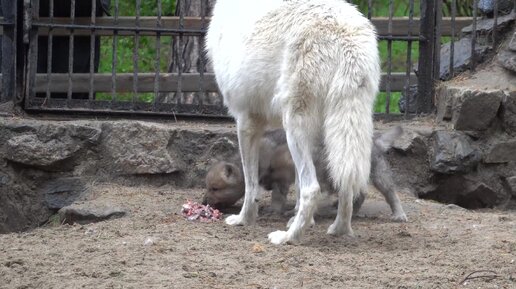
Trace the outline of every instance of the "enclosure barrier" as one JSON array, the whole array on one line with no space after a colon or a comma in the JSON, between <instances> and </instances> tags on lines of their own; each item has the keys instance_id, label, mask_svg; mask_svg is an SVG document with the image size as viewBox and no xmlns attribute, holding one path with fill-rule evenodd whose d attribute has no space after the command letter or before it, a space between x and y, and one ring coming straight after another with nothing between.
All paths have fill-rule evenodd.
<instances>
[{"instance_id":1,"label":"enclosure barrier","mask_svg":"<svg viewBox=\"0 0 516 289\"><path fill-rule=\"evenodd\" d=\"M204 38L214 0L159 0L155 1L85 0L25 0L11 1L1 0L4 16L0 22L2 29L2 102L23 97L23 107L29 111L109 113L202 116L223 117L227 115L212 72L203 49ZM441 41L443 36L451 39L450 63L454 62L454 43L461 30L472 23L475 27L478 6L474 0L473 17L458 17L456 0L443 1L435 0L422 1L406 0L407 6L401 18L393 0L388 0L387 15L377 16L373 0L354 1L376 26L383 56L381 89L385 104L382 110L387 114L395 112L393 100L402 92L405 98L400 103L401 111L406 114L427 113L433 110L434 87L439 78ZM400 61L399 53L393 59L394 49L404 50L404 60ZM470 44L475 52L476 40L474 35ZM476 63L474 54L470 69L475 69ZM496 44L497 35L495 31L492 37ZM447 9L447 15L443 18L443 8ZM495 11L494 23L499 17Z\"/></svg>"}]
</instances>

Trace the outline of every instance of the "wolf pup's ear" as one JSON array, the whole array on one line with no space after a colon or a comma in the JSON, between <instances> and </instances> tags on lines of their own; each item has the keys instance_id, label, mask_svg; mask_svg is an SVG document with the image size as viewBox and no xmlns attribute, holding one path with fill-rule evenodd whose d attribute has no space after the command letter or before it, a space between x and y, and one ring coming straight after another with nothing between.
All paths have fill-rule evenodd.
<instances>
[{"instance_id":1,"label":"wolf pup's ear","mask_svg":"<svg viewBox=\"0 0 516 289\"><path fill-rule=\"evenodd\" d=\"M222 176L223 176L225 182L229 184L234 184L238 183L240 175L241 175L239 168L235 166L236 165L230 163L226 163L223 168Z\"/></svg>"},{"instance_id":2,"label":"wolf pup's ear","mask_svg":"<svg viewBox=\"0 0 516 289\"><path fill-rule=\"evenodd\" d=\"M233 176L234 172L234 168L229 164L226 164L224 167L224 175L229 178L229 177Z\"/></svg>"},{"instance_id":3,"label":"wolf pup's ear","mask_svg":"<svg viewBox=\"0 0 516 289\"><path fill-rule=\"evenodd\" d=\"M375 135L374 144L381 150L379 151L385 152L391 148L395 140L400 137L403 133L403 130L401 126L396 126L376 136Z\"/></svg>"}]
</instances>

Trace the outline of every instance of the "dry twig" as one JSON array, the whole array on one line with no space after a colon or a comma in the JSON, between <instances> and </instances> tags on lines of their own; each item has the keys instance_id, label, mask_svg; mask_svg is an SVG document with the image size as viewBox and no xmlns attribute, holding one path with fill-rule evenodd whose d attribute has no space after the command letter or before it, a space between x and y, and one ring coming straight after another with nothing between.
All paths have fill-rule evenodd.
<instances>
[{"instance_id":1,"label":"dry twig","mask_svg":"<svg viewBox=\"0 0 516 289\"><path fill-rule=\"evenodd\" d=\"M459 284L464 284L466 281L474 279L485 278L489 278L485 281L490 281L496 278L500 277L495 271L489 270L476 270L478 271L474 271L467 275ZM474 276L473 275L479 273L486 273L486 274Z\"/></svg>"}]
</instances>

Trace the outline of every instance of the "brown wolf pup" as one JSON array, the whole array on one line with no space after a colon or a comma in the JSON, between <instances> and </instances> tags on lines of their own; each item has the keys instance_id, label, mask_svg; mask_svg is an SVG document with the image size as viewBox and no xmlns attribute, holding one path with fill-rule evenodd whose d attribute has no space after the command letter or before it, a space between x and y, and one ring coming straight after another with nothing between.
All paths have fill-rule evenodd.
<instances>
[{"instance_id":1,"label":"brown wolf pup","mask_svg":"<svg viewBox=\"0 0 516 289\"><path fill-rule=\"evenodd\" d=\"M206 188L207 189L203 200L203 204L208 204L217 208L225 208L233 205L244 196L244 177L242 171L241 159L239 154L236 154L227 161L219 161L210 168L205 178ZM262 138L260 142L260 153L259 167L260 177L268 178L262 175L268 172L273 154L277 147L286 144L286 138L285 131L281 129L267 131ZM281 185L271 181L267 182L266 190L273 190L273 196L286 196L290 185L292 181L280 179ZM283 210L284 200L280 208L273 207L275 212L279 213ZM276 190L283 190L280 192Z\"/></svg>"}]
</instances>

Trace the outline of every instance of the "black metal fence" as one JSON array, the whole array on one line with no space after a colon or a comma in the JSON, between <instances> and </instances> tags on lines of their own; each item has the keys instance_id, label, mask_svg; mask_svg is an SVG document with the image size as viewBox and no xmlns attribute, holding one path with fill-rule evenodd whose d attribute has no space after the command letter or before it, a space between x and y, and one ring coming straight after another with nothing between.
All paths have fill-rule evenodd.
<instances>
[{"instance_id":1,"label":"black metal fence","mask_svg":"<svg viewBox=\"0 0 516 289\"><path fill-rule=\"evenodd\" d=\"M203 51L204 36L209 23L209 16L215 0L159 0L153 1L85 0L1 0L2 20L2 102L18 99L27 111L158 114L164 115L225 116L226 112L219 94L216 83ZM382 113L427 113L433 110L434 87L440 76L440 63L441 37L450 38L452 52L449 61L454 62L453 41L464 27L471 24L472 17L458 17L457 9L453 8L449 16L442 18L443 0L406 0L402 13L393 0L386 0L387 8L380 11L373 0L355 2L377 27L384 61L380 100ZM448 0L446 8L457 7L457 0ZM397 103L401 93L406 97L400 101L399 111ZM471 44L474 52L476 41L474 35ZM472 68L477 64L473 56ZM475 4L474 17L479 6ZM495 13L494 22L499 16Z\"/></svg>"}]
</instances>

